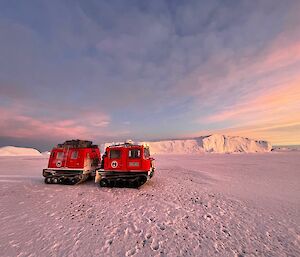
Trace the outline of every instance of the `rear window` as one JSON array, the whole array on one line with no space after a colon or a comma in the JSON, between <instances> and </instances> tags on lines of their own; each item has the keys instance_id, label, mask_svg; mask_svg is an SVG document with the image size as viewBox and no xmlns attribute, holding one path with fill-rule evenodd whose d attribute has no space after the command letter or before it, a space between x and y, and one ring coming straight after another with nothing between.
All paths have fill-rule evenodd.
<instances>
[{"instance_id":1,"label":"rear window","mask_svg":"<svg viewBox=\"0 0 300 257\"><path fill-rule=\"evenodd\" d=\"M62 152L57 152L56 159L63 159L64 157L64 153Z\"/></svg>"},{"instance_id":2,"label":"rear window","mask_svg":"<svg viewBox=\"0 0 300 257\"><path fill-rule=\"evenodd\" d=\"M132 149L130 150L129 151L129 158L140 158L141 154L141 151L138 149Z\"/></svg>"},{"instance_id":3,"label":"rear window","mask_svg":"<svg viewBox=\"0 0 300 257\"><path fill-rule=\"evenodd\" d=\"M121 158L121 151L119 150L110 150L110 159L117 159Z\"/></svg>"},{"instance_id":4,"label":"rear window","mask_svg":"<svg viewBox=\"0 0 300 257\"><path fill-rule=\"evenodd\" d=\"M78 157L78 151L73 151L71 155L71 159L77 159Z\"/></svg>"}]
</instances>

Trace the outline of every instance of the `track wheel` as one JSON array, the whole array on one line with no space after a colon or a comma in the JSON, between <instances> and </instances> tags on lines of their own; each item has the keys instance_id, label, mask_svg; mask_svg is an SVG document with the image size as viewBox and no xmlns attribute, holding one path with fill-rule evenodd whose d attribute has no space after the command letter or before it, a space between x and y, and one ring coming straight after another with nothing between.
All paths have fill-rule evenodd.
<instances>
[{"instance_id":1,"label":"track wheel","mask_svg":"<svg viewBox=\"0 0 300 257\"><path fill-rule=\"evenodd\" d=\"M145 182L146 184L147 178L144 176L143 176L139 178L139 186L143 185Z\"/></svg>"},{"instance_id":2,"label":"track wheel","mask_svg":"<svg viewBox=\"0 0 300 257\"><path fill-rule=\"evenodd\" d=\"M109 183L110 182L106 179L101 179L100 182L100 187L108 187Z\"/></svg>"},{"instance_id":3,"label":"track wheel","mask_svg":"<svg viewBox=\"0 0 300 257\"><path fill-rule=\"evenodd\" d=\"M71 178L70 182L71 180L71 183L69 184L74 185L77 183L77 179L75 178Z\"/></svg>"},{"instance_id":4,"label":"track wheel","mask_svg":"<svg viewBox=\"0 0 300 257\"><path fill-rule=\"evenodd\" d=\"M51 184L52 182L51 178L45 178L44 182L47 184Z\"/></svg>"},{"instance_id":5,"label":"track wheel","mask_svg":"<svg viewBox=\"0 0 300 257\"><path fill-rule=\"evenodd\" d=\"M138 188L139 186L139 179L137 178L133 180L132 180L130 184L130 187L133 188Z\"/></svg>"},{"instance_id":6,"label":"track wheel","mask_svg":"<svg viewBox=\"0 0 300 257\"><path fill-rule=\"evenodd\" d=\"M116 180L115 179L111 179L110 181L109 179L109 187L111 187L111 188L116 186Z\"/></svg>"},{"instance_id":7,"label":"track wheel","mask_svg":"<svg viewBox=\"0 0 300 257\"><path fill-rule=\"evenodd\" d=\"M116 186L122 188L125 186L126 181L125 181L122 179L117 179L116 182Z\"/></svg>"}]
</instances>

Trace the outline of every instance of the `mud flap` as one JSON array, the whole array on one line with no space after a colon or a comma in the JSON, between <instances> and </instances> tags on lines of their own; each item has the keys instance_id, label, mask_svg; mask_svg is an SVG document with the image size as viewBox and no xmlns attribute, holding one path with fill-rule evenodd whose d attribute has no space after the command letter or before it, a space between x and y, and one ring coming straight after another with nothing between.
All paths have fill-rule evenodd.
<instances>
[{"instance_id":1,"label":"mud flap","mask_svg":"<svg viewBox=\"0 0 300 257\"><path fill-rule=\"evenodd\" d=\"M95 178L95 183L99 183L101 179L101 176L98 171L96 171Z\"/></svg>"}]
</instances>

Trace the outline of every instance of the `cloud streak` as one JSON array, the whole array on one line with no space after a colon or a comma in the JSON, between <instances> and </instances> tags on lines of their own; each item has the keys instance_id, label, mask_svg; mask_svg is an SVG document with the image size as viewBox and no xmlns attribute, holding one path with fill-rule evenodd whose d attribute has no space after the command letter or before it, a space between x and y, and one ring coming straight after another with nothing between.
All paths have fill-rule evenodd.
<instances>
[{"instance_id":1,"label":"cloud streak","mask_svg":"<svg viewBox=\"0 0 300 257\"><path fill-rule=\"evenodd\" d=\"M82 138L91 139L97 136L111 136L115 135L105 129L110 123L108 116L100 113L94 113L91 115L83 115L75 119L60 119L62 120L48 118L38 119L22 113L17 109L6 109L0 108L0 134L5 137L26 138L42 138L63 140L65 138Z\"/></svg>"}]
</instances>

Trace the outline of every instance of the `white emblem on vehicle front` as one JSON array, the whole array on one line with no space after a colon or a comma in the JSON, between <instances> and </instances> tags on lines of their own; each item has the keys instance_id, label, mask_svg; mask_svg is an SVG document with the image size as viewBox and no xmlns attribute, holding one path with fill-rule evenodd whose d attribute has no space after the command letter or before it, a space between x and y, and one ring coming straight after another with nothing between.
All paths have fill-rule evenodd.
<instances>
[{"instance_id":1,"label":"white emblem on vehicle front","mask_svg":"<svg viewBox=\"0 0 300 257\"><path fill-rule=\"evenodd\" d=\"M114 168L118 167L118 162L116 161L112 161L111 163L111 167Z\"/></svg>"},{"instance_id":2,"label":"white emblem on vehicle front","mask_svg":"<svg viewBox=\"0 0 300 257\"><path fill-rule=\"evenodd\" d=\"M61 167L62 164L61 161L57 161L56 164L57 167Z\"/></svg>"}]
</instances>

